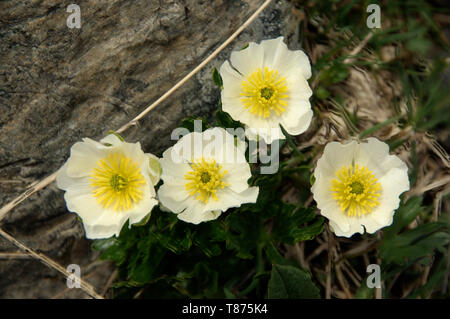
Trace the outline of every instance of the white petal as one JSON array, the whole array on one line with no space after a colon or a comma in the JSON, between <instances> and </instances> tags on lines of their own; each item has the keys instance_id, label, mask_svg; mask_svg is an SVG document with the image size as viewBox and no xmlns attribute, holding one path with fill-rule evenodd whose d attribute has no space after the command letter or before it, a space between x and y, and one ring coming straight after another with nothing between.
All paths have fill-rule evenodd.
<instances>
[{"instance_id":1,"label":"white petal","mask_svg":"<svg viewBox=\"0 0 450 319\"><path fill-rule=\"evenodd\" d=\"M407 171L407 167L405 163L395 155L389 155L389 147L386 143L382 142L375 138L370 137L366 142L360 143L356 152L355 153L355 159L356 163L366 166L372 171L377 178L380 178L393 168L398 168Z\"/></svg>"},{"instance_id":2,"label":"white petal","mask_svg":"<svg viewBox=\"0 0 450 319\"><path fill-rule=\"evenodd\" d=\"M211 199L206 206L205 210L218 210L225 211L232 207L239 207L245 203L255 203L257 199L259 191L259 187L251 187L240 193L233 192L230 188L225 188L217 191L217 195L218 199L217 201Z\"/></svg>"},{"instance_id":3,"label":"white petal","mask_svg":"<svg viewBox=\"0 0 450 319\"><path fill-rule=\"evenodd\" d=\"M350 220L348 216L344 213L342 211L340 207L336 201L332 196L331 187L331 179L328 178L324 179L317 177L312 189L314 199L316 202L321 214L322 215L332 221L339 226L339 229L343 232L350 232Z\"/></svg>"},{"instance_id":4,"label":"white petal","mask_svg":"<svg viewBox=\"0 0 450 319\"><path fill-rule=\"evenodd\" d=\"M114 211L112 210L108 211L99 205L95 197L90 193L79 193L77 194L70 191L67 191L64 196L68 210L78 214L85 224L94 225L101 217L104 213L108 213L114 216Z\"/></svg>"},{"instance_id":5,"label":"white petal","mask_svg":"<svg viewBox=\"0 0 450 319\"><path fill-rule=\"evenodd\" d=\"M171 158L176 164L183 163L190 163L194 160L201 158L203 153L203 144L204 146L203 138L203 134L200 132L192 132L180 138L180 139L171 149ZM167 158L164 152L163 158Z\"/></svg>"},{"instance_id":6,"label":"white petal","mask_svg":"<svg viewBox=\"0 0 450 319\"><path fill-rule=\"evenodd\" d=\"M160 163L162 168L162 172L161 179L166 183L181 185L185 185L186 181L184 175L188 172L193 170L187 163L174 163L170 157L174 153L170 152L165 152L162 159L160 159ZM171 148L168 150L171 151Z\"/></svg>"},{"instance_id":7,"label":"white petal","mask_svg":"<svg viewBox=\"0 0 450 319\"><path fill-rule=\"evenodd\" d=\"M203 145L202 156L205 158L213 158L218 164L236 164L248 166L245 156L245 146L240 143L235 136L222 128L214 128L206 130L203 134Z\"/></svg>"},{"instance_id":8,"label":"white petal","mask_svg":"<svg viewBox=\"0 0 450 319\"><path fill-rule=\"evenodd\" d=\"M222 97L239 98L242 96L240 94L242 90L241 85L244 78L235 70L231 66L227 60L222 65L220 69L220 74L222 78L223 84Z\"/></svg>"},{"instance_id":9,"label":"white petal","mask_svg":"<svg viewBox=\"0 0 450 319\"><path fill-rule=\"evenodd\" d=\"M162 172L162 168L158 158L154 155L149 153L146 153L148 165L147 168L149 176L153 185L155 185L159 182Z\"/></svg>"},{"instance_id":10,"label":"white petal","mask_svg":"<svg viewBox=\"0 0 450 319\"><path fill-rule=\"evenodd\" d=\"M74 183L74 179L68 176L67 173L67 160L66 163L59 169L57 173L56 178L57 187L61 189L66 190Z\"/></svg>"},{"instance_id":11,"label":"white petal","mask_svg":"<svg viewBox=\"0 0 450 319\"><path fill-rule=\"evenodd\" d=\"M309 79L311 76L311 66L308 58L305 53L301 50L292 51L288 49L287 45L283 41L284 38L280 37L276 39L266 40L261 42L261 45L264 49L264 65L269 66L273 69L279 70L281 74L287 73L291 70L295 70L302 76L306 79Z\"/></svg>"},{"instance_id":12,"label":"white petal","mask_svg":"<svg viewBox=\"0 0 450 319\"><path fill-rule=\"evenodd\" d=\"M121 224L115 225L98 225L100 224L88 225L84 224L83 227L84 225L85 234L88 239L97 239L108 238L115 235L119 236L121 228L122 228L126 221L127 220L123 220Z\"/></svg>"},{"instance_id":13,"label":"white petal","mask_svg":"<svg viewBox=\"0 0 450 319\"><path fill-rule=\"evenodd\" d=\"M164 183L164 184L160 186L158 192L158 193L160 197L162 193L165 199L167 197L175 201L182 201L186 199L189 195L189 192L186 191L185 185L175 184Z\"/></svg>"},{"instance_id":14,"label":"white petal","mask_svg":"<svg viewBox=\"0 0 450 319\"><path fill-rule=\"evenodd\" d=\"M130 215L117 212L110 210L104 210L103 213L98 220L94 223L89 223L83 220L83 225L86 233L86 237L91 239L104 238L110 237L114 235L119 236L121 229L128 219Z\"/></svg>"},{"instance_id":15,"label":"white petal","mask_svg":"<svg viewBox=\"0 0 450 319\"><path fill-rule=\"evenodd\" d=\"M130 214L129 219L129 224L131 227L131 225L139 222L152 211L153 207L157 205L158 201L157 200L153 198L149 198L147 203L145 203L146 207L142 209L133 209L133 213Z\"/></svg>"},{"instance_id":16,"label":"white petal","mask_svg":"<svg viewBox=\"0 0 450 319\"><path fill-rule=\"evenodd\" d=\"M229 188L233 191L239 193L245 190L249 187L248 182L251 176L251 172L250 167L248 163L236 164L229 163L225 163L221 165L223 165L223 169L227 171L227 173L224 177L223 181L229 184Z\"/></svg>"},{"instance_id":17,"label":"white petal","mask_svg":"<svg viewBox=\"0 0 450 319\"><path fill-rule=\"evenodd\" d=\"M184 199L179 201L175 199L171 198L173 197L177 197L172 194L171 188L168 184L163 184L158 190L158 198L162 205L171 211L177 214L181 212L187 207L190 202L188 196Z\"/></svg>"},{"instance_id":18,"label":"white petal","mask_svg":"<svg viewBox=\"0 0 450 319\"><path fill-rule=\"evenodd\" d=\"M336 142L331 142L326 145L323 153L322 157L318 160L315 172L322 172L327 175L335 176L336 172L342 167L351 165L354 158L357 142L355 141L348 142L350 143L343 144Z\"/></svg>"},{"instance_id":19,"label":"white petal","mask_svg":"<svg viewBox=\"0 0 450 319\"><path fill-rule=\"evenodd\" d=\"M352 223L346 232L341 227L343 224L336 223L330 220L330 227L335 234L336 236L345 237L349 238L356 233L364 233L364 229L362 225L357 223Z\"/></svg>"},{"instance_id":20,"label":"white petal","mask_svg":"<svg viewBox=\"0 0 450 319\"><path fill-rule=\"evenodd\" d=\"M282 75L287 77L287 84L289 91L289 98L292 99L307 100L312 96L312 91L307 81L297 70L292 70L288 73Z\"/></svg>"},{"instance_id":21,"label":"white petal","mask_svg":"<svg viewBox=\"0 0 450 319\"><path fill-rule=\"evenodd\" d=\"M243 50L237 51L233 51L231 54L230 61L233 67L239 71L242 75L246 76L258 70L258 68L263 68L264 52L263 47L253 42L250 42L247 48Z\"/></svg>"},{"instance_id":22,"label":"white petal","mask_svg":"<svg viewBox=\"0 0 450 319\"><path fill-rule=\"evenodd\" d=\"M186 209L177 216L180 220L191 223L196 224L213 219L214 217L217 218L217 216L212 215L207 211L205 209L205 204L199 201L189 197L186 201L188 202Z\"/></svg>"},{"instance_id":23,"label":"white petal","mask_svg":"<svg viewBox=\"0 0 450 319\"><path fill-rule=\"evenodd\" d=\"M124 143L123 141L119 139L119 137L114 134L108 134L106 137L99 141L104 144L110 144L114 146L120 145L120 144Z\"/></svg>"},{"instance_id":24,"label":"white petal","mask_svg":"<svg viewBox=\"0 0 450 319\"><path fill-rule=\"evenodd\" d=\"M92 170L97 166L97 161L105 157L108 153L105 147L101 144L92 140L86 138L83 142L78 142L73 145L71 149L71 154L67 162L67 168L66 172L68 176L73 177L82 177L90 175Z\"/></svg>"},{"instance_id":25,"label":"white petal","mask_svg":"<svg viewBox=\"0 0 450 319\"><path fill-rule=\"evenodd\" d=\"M370 214L375 221L383 227L390 225L392 222L394 211L399 207L400 201L399 197L401 194L409 189L409 181L407 173L405 170L397 168L393 168L377 181L381 184L381 195L379 199L380 205L373 210Z\"/></svg>"},{"instance_id":26,"label":"white petal","mask_svg":"<svg viewBox=\"0 0 450 319\"><path fill-rule=\"evenodd\" d=\"M228 97L224 95L224 91L222 91L221 97L222 103L222 107L223 111L228 113L234 120L239 121L242 123L249 123L250 119L252 116L251 112L248 111L243 104L241 100L241 97Z\"/></svg>"},{"instance_id":27,"label":"white petal","mask_svg":"<svg viewBox=\"0 0 450 319\"><path fill-rule=\"evenodd\" d=\"M313 114L309 101L301 100L297 100L295 101L291 101L286 110L286 112L283 112L280 117L280 122L287 132L292 135L298 135L302 133L307 130L311 122Z\"/></svg>"},{"instance_id":28,"label":"white petal","mask_svg":"<svg viewBox=\"0 0 450 319\"><path fill-rule=\"evenodd\" d=\"M146 166L148 165L148 159L147 157L142 150L140 142L136 142L138 143L122 143L116 146L111 147L111 151L120 151L124 154L123 155L129 158L134 162L139 165L143 165L141 164L145 162Z\"/></svg>"}]
</instances>

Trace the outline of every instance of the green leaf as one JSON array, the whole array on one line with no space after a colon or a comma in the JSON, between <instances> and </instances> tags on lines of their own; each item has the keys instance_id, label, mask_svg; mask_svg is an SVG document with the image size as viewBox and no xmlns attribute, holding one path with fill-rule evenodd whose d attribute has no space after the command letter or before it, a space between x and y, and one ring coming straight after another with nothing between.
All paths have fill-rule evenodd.
<instances>
[{"instance_id":1,"label":"green leaf","mask_svg":"<svg viewBox=\"0 0 450 319\"><path fill-rule=\"evenodd\" d=\"M116 241L111 245L101 254L100 259L105 260L109 260L115 262L117 266L118 265L122 264L126 259L127 253L126 254L126 249L120 245L119 241Z\"/></svg>"},{"instance_id":2,"label":"green leaf","mask_svg":"<svg viewBox=\"0 0 450 319\"><path fill-rule=\"evenodd\" d=\"M311 240L315 238L318 234L322 233L324 220L323 218L319 217L313 224L305 227L301 227L294 230L293 233L294 238L294 242L298 242L302 241Z\"/></svg>"},{"instance_id":3,"label":"green leaf","mask_svg":"<svg viewBox=\"0 0 450 319\"><path fill-rule=\"evenodd\" d=\"M447 222L431 222L433 223L423 224L412 230L406 231L399 235L393 237L389 237L382 241L380 248L380 255L384 260L387 263L403 264L409 261L418 260L433 254L435 249L441 249L450 243L450 228Z\"/></svg>"},{"instance_id":4,"label":"green leaf","mask_svg":"<svg viewBox=\"0 0 450 319\"><path fill-rule=\"evenodd\" d=\"M442 258L438 264L438 265L434 267L434 271L428 279L426 283L422 286L412 291L408 298L412 298L416 299L419 295L424 299L430 298L430 296L435 288L436 287L440 287L445 280L445 279L450 273L450 268L447 264L447 258Z\"/></svg>"},{"instance_id":5,"label":"green leaf","mask_svg":"<svg viewBox=\"0 0 450 319\"><path fill-rule=\"evenodd\" d=\"M387 238L392 237L399 233L402 229L411 223L423 209L421 205L422 201L422 197L415 196L408 199L408 201L400 206L395 213L394 216L392 225L384 229L384 237Z\"/></svg>"},{"instance_id":6,"label":"green leaf","mask_svg":"<svg viewBox=\"0 0 450 319\"><path fill-rule=\"evenodd\" d=\"M316 299L320 298L320 292L316 285L312 281L310 275L301 269L292 266L282 265L273 265L268 288L268 298L273 299Z\"/></svg>"},{"instance_id":7,"label":"green leaf","mask_svg":"<svg viewBox=\"0 0 450 319\"><path fill-rule=\"evenodd\" d=\"M399 115L377 124L370 128L364 131L359 134L359 138L362 139L372 134L376 131L386 126L395 122L403 116L401 115Z\"/></svg>"},{"instance_id":8,"label":"green leaf","mask_svg":"<svg viewBox=\"0 0 450 319\"><path fill-rule=\"evenodd\" d=\"M156 270L161 262L167 251L160 246L158 242L155 241L155 238L150 236L138 242L137 247L135 254L128 264L128 279L133 281L137 283L143 284L147 283L153 279L155 274Z\"/></svg>"},{"instance_id":9,"label":"green leaf","mask_svg":"<svg viewBox=\"0 0 450 319\"><path fill-rule=\"evenodd\" d=\"M91 247L95 250L102 252L113 246L117 244L118 241L116 237L113 236L113 237L102 239L98 239L94 240Z\"/></svg>"},{"instance_id":10,"label":"green leaf","mask_svg":"<svg viewBox=\"0 0 450 319\"><path fill-rule=\"evenodd\" d=\"M411 39L406 42L406 47L412 52L414 52L421 55L425 55L429 50L432 46L432 42L429 40L425 38L419 37L421 38L415 38Z\"/></svg>"},{"instance_id":11,"label":"green leaf","mask_svg":"<svg viewBox=\"0 0 450 319\"><path fill-rule=\"evenodd\" d=\"M215 115L216 119L216 125L226 129L227 128L233 128L235 129L243 126L240 122L233 120L233 119L228 113L221 110L217 110Z\"/></svg>"},{"instance_id":12,"label":"green leaf","mask_svg":"<svg viewBox=\"0 0 450 319\"><path fill-rule=\"evenodd\" d=\"M223 89L223 83L222 78L220 74L216 68L214 67L212 70L212 79L215 84L221 89Z\"/></svg>"},{"instance_id":13,"label":"green leaf","mask_svg":"<svg viewBox=\"0 0 450 319\"><path fill-rule=\"evenodd\" d=\"M138 227L145 226L148 222L150 219L152 213L151 212L149 213L140 220L140 221L131 225L134 227Z\"/></svg>"},{"instance_id":14,"label":"green leaf","mask_svg":"<svg viewBox=\"0 0 450 319\"><path fill-rule=\"evenodd\" d=\"M205 118L202 118L191 116L188 117L182 120L181 127L183 127L187 129L191 132L194 132L196 127L194 121L198 120L201 121L201 130L202 132L211 127L208 122Z\"/></svg>"},{"instance_id":15,"label":"green leaf","mask_svg":"<svg viewBox=\"0 0 450 319\"><path fill-rule=\"evenodd\" d=\"M330 95L331 93L327 90L324 88L320 86L315 90L315 94L317 97L318 98L323 100L327 99Z\"/></svg>"},{"instance_id":16,"label":"green leaf","mask_svg":"<svg viewBox=\"0 0 450 319\"><path fill-rule=\"evenodd\" d=\"M249 43L247 43L240 49L241 51L247 49L249 45Z\"/></svg>"},{"instance_id":17,"label":"green leaf","mask_svg":"<svg viewBox=\"0 0 450 319\"><path fill-rule=\"evenodd\" d=\"M362 281L360 286L356 292L354 296L355 299L371 299L373 298L374 290L373 288L369 288L366 283L367 278L363 278L365 279Z\"/></svg>"},{"instance_id":18,"label":"green leaf","mask_svg":"<svg viewBox=\"0 0 450 319\"><path fill-rule=\"evenodd\" d=\"M254 255L253 251L255 250L260 238L260 215L255 212L241 209L228 215L225 222L226 228L225 237L226 235L226 245L227 249L236 250L236 256L243 259L252 259Z\"/></svg>"},{"instance_id":19,"label":"green leaf","mask_svg":"<svg viewBox=\"0 0 450 319\"><path fill-rule=\"evenodd\" d=\"M311 173L310 178L310 185L313 186L315 182L316 179L313 173L312 175Z\"/></svg>"},{"instance_id":20,"label":"green leaf","mask_svg":"<svg viewBox=\"0 0 450 319\"><path fill-rule=\"evenodd\" d=\"M125 141L123 137L114 131L111 130L107 132L107 135L113 134L114 135L121 141L123 142Z\"/></svg>"},{"instance_id":21,"label":"green leaf","mask_svg":"<svg viewBox=\"0 0 450 319\"><path fill-rule=\"evenodd\" d=\"M263 213L265 217L269 217L275 215L278 211L278 203L281 203L280 199L280 195L278 189L283 181L282 174L275 174L273 175L261 175L256 178L254 185L259 186L259 195L257 201L254 205L254 208Z\"/></svg>"},{"instance_id":22,"label":"green leaf","mask_svg":"<svg viewBox=\"0 0 450 319\"><path fill-rule=\"evenodd\" d=\"M278 251L277 249L272 242L268 242L264 248L264 250L268 259L272 264L287 265L295 266L296 263L294 261L285 259Z\"/></svg>"},{"instance_id":23,"label":"green leaf","mask_svg":"<svg viewBox=\"0 0 450 319\"><path fill-rule=\"evenodd\" d=\"M275 221L273 231L273 235L276 240L289 244L293 244L297 242L312 239L323 231L323 218L315 218L314 209L301 207L297 209L295 205L282 203L275 217ZM314 221L311 225L307 224Z\"/></svg>"},{"instance_id":24,"label":"green leaf","mask_svg":"<svg viewBox=\"0 0 450 319\"><path fill-rule=\"evenodd\" d=\"M349 73L348 66L344 64L339 62L335 62L330 68L326 69L323 70L320 75L320 83L322 83L325 87L344 81L349 75Z\"/></svg>"},{"instance_id":25,"label":"green leaf","mask_svg":"<svg viewBox=\"0 0 450 319\"><path fill-rule=\"evenodd\" d=\"M285 137L288 144L292 150L295 155L296 156L303 157L303 155L298 149L294 141L292 136L288 133L287 132L281 124L280 123L280 128L282 132Z\"/></svg>"}]
</instances>

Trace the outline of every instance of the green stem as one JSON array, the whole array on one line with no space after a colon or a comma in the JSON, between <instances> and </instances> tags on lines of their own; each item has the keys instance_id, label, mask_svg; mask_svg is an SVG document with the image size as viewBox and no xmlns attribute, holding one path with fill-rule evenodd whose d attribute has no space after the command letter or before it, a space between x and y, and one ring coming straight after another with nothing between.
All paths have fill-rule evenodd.
<instances>
[{"instance_id":1,"label":"green stem","mask_svg":"<svg viewBox=\"0 0 450 319\"><path fill-rule=\"evenodd\" d=\"M256 276L264 271L264 264L262 255L262 251L264 244L265 243L260 243L257 245L256 264L256 272L255 277ZM252 281L248 287L240 292L237 297L243 297L247 295L256 288L259 283L260 279L259 277L256 278L254 277Z\"/></svg>"},{"instance_id":2,"label":"green stem","mask_svg":"<svg viewBox=\"0 0 450 319\"><path fill-rule=\"evenodd\" d=\"M293 150L293 151L296 156L303 157L303 154L299 151L292 138L280 124L280 127L282 131L286 138L286 140L288 144Z\"/></svg>"},{"instance_id":3,"label":"green stem","mask_svg":"<svg viewBox=\"0 0 450 319\"><path fill-rule=\"evenodd\" d=\"M256 254L257 260L257 267L256 265L257 274L263 272L264 270L264 263L262 255L262 251L264 244L264 242L260 242L257 246L257 256Z\"/></svg>"},{"instance_id":4,"label":"green stem","mask_svg":"<svg viewBox=\"0 0 450 319\"><path fill-rule=\"evenodd\" d=\"M258 277L264 270L263 249L267 241L267 237L265 232L264 225L261 219L259 219L260 233L257 246L256 247L256 273L252 281L248 287L241 291L238 295L238 297L243 297L247 295L255 289L258 285L260 281L260 277Z\"/></svg>"}]
</instances>

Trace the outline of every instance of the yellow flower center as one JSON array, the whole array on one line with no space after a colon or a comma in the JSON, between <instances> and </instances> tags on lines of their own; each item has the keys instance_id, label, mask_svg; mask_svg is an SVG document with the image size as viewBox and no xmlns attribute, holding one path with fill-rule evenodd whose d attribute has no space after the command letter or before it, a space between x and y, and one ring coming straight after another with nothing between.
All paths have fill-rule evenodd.
<instances>
[{"instance_id":1,"label":"yellow flower center","mask_svg":"<svg viewBox=\"0 0 450 319\"><path fill-rule=\"evenodd\" d=\"M285 111L285 107L289 104L286 101L289 96L285 77L279 76L277 70L272 70L265 66L264 71L260 68L256 71L247 76L247 77L242 83L241 101L250 112L264 118L268 118L271 114L272 111L278 116Z\"/></svg>"},{"instance_id":2,"label":"yellow flower center","mask_svg":"<svg viewBox=\"0 0 450 319\"><path fill-rule=\"evenodd\" d=\"M107 208L113 207L114 211L123 211L131 208L142 200L143 196L142 187L146 182L141 172L140 167L129 158L119 153L113 153L102 159L97 162L97 167L92 170L91 177L91 181L92 191L98 202L102 207Z\"/></svg>"},{"instance_id":3,"label":"yellow flower center","mask_svg":"<svg viewBox=\"0 0 450 319\"><path fill-rule=\"evenodd\" d=\"M185 187L189 194L201 202L208 203L210 197L217 201L218 199L216 194L218 189L222 189L230 185L222 180L227 172L226 170L222 171L222 166L217 164L214 159L207 161L203 158L200 160L194 161L191 164L192 171L190 171L184 175L186 181Z\"/></svg>"},{"instance_id":4,"label":"yellow flower center","mask_svg":"<svg viewBox=\"0 0 450 319\"><path fill-rule=\"evenodd\" d=\"M349 216L361 216L371 212L376 207L379 205L379 198L381 190L381 186L371 171L366 167L357 165L344 166L336 172L337 179L333 179L331 189L333 193L333 198L339 203L341 210Z\"/></svg>"}]
</instances>

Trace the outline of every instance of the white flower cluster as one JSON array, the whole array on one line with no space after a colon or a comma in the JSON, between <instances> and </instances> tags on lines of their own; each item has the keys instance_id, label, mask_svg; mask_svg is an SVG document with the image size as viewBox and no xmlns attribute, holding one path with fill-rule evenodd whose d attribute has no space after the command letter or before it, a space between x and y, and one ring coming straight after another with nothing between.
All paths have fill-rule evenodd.
<instances>
[{"instance_id":1,"label":"white flower cluster","mask_svg":"<svg viewBox=\"0 0 450 319\"><path fill-rule=\"evenodd\" d=\"M98 142L86 138L72 146L70 157L57 174L57 186L65 191L65 200L69 211L77 213L82 220L87 237L92 239L118 236L123 225L128 221L130 226L144 219L159 202L162 208L176 214L180 220L196 224L216 219L229 208L257 202L259 189L248 184L251 174L242 142L221 128L212 128L202 132L193 132L182 137L176 144L165 151L161 159L142 151L140 143L127 143L113 133ZM312 93L307 80L311 77L311 67L307 56L302 50L290 51L281 38L262 41L260 44L250 43L247 48L232 53L229 61L224 62L220 69L223 85L221 95L223 111L246 126L245 135L250 140L263 139L268 145L284 137L280 125L291 135L301 134L309 127L313 114L309 100ZM389 155L388 145L370 137L367 142L329 143L320 159L314 172L315 180L312 192L322 215L330 219L330 226L336 235L349 237L356 232L373 232L391 223L394 210L399 206L399 195L410 188L406 166L398 157ZM161 179L163 183L156 192L155 187Z\"/></svg>"}]
</instances>

